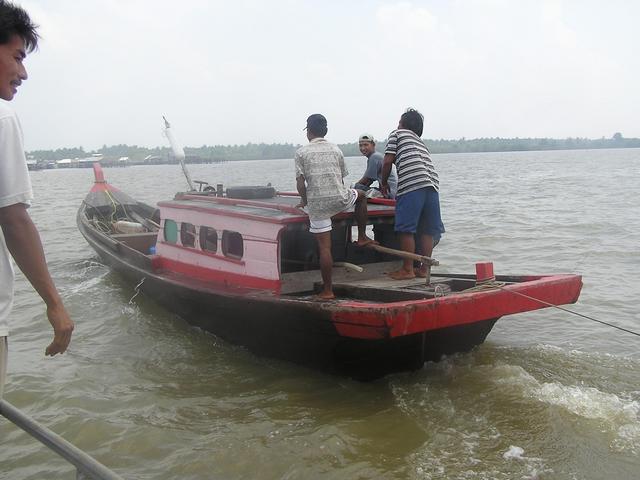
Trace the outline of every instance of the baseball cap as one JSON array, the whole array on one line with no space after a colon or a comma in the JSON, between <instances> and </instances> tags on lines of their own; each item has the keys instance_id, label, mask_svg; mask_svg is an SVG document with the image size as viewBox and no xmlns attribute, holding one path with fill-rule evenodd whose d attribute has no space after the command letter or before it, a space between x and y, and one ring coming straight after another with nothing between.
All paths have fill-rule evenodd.
<instances>
[{"instance_id":1,"label":"baseball cap","mask_svg":"<svg viewBox=\"0 0 640 480\"><path fill-rule=\"evenodd\" d=\"M359 142L368 142L375 143L375 140L373 136L365 133L365 134L360 135L359 140Z\"/></svg>"},{"instance_id":2,"label":"baseball cap","mask_svg":"<svg viewBox=\"0 0 640 480\"><path fill-rule=\"evenodd\" d=\"M310 128L311 130L316 132L323 129L327 127L327 121L325 117L321 114L311 114L307 119L305 130L306 129Z\"/></svg>"}]
</instances>

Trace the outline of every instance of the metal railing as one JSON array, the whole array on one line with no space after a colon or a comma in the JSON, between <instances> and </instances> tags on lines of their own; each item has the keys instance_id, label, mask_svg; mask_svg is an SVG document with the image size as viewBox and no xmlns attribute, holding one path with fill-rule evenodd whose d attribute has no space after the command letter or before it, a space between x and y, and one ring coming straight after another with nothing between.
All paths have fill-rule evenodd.
<instances>
[{"instance_id":1,"label":"metal railing","mask_svg":"<svg viewBox=\"0 0 640 480\"><path fill-rule=\"evenodd\" d=\"M76 467L76 480L123 480L121 477L97 461L92 457L67 441L52 431L41 425L6 401L0 399L0 414L36 439L70 463Z\"/></svg>"}]
</instances>

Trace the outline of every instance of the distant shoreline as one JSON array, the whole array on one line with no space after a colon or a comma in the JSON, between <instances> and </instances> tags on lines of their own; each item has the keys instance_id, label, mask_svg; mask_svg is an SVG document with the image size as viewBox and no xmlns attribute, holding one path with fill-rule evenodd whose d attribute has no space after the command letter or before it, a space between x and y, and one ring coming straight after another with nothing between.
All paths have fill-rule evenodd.
<instances>
[{"instance_id":1,"label":"distant shoreline","mask_svg":"<svg viewBox=\"0 0 640 480\"><path fill-rule=\"evenodd\" d=\"M612 138L591 139L575 138L560 139L538 138L493 138L446 140L424 139L432 154L457 153L491 153L529 151L569 150L623 148L640 148L640 138L625 138L617 132ZM100 149L86 152L82 147L51 150L39 150L27 152L27 157L32 164L36 164L41 168L51 168L51 164L90 163L98 158L104 165L172 164L176 162L169 147L160 147L150 148L125 145L105 146ZM300 145L288 144L259 144L249 143L244 145L185 147L186 159L187 163L215 163L240 160L266 160L292 158ZM338 144L345 156L361 156L357 143ZM377 150L383 152L386 140L377 143Z\"/></svg>"}]
</instances>

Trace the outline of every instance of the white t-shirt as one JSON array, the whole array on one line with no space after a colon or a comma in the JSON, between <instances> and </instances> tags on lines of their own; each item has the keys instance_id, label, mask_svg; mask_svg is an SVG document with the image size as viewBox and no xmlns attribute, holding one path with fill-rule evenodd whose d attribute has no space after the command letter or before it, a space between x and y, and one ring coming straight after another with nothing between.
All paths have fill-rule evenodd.
<instances>
[{"instance_id":1,"label":"white t-shirt","mask_svg":"<svg viewBox=\"0 0 640 480\"><path fill-rule=\"evenodd\" d=\"M19 203L29 204L33 197L30 179L27 167L23 144L23 135L21 126L15 113L4 101L0 101L0 208L6 207ZM11 256L6 246L4 236L0 228L0 337L8 335L8 317L13 303L14 275Z\"/></svg>"}]
</instances>

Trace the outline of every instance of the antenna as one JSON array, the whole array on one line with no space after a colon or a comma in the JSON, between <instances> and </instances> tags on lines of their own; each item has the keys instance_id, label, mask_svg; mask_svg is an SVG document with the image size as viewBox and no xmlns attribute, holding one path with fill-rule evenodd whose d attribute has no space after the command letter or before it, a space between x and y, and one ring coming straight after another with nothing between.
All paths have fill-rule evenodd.
<instances>
[{"instance_id":1,"label":"antenna","mask_svg":"<svg viewBox=\"0 0 640 480\"><path fill-rule=\"evenodd\" d=\"M171 127L165 116L163 118L165 125L165 133L170 143L174 156L178 159L181 166L184 174L186 178L190 191L195 191L190 175L185 163L185 154L183 149L177 142L174 137L172 132Z\"/></svg>"}]
</instances>

